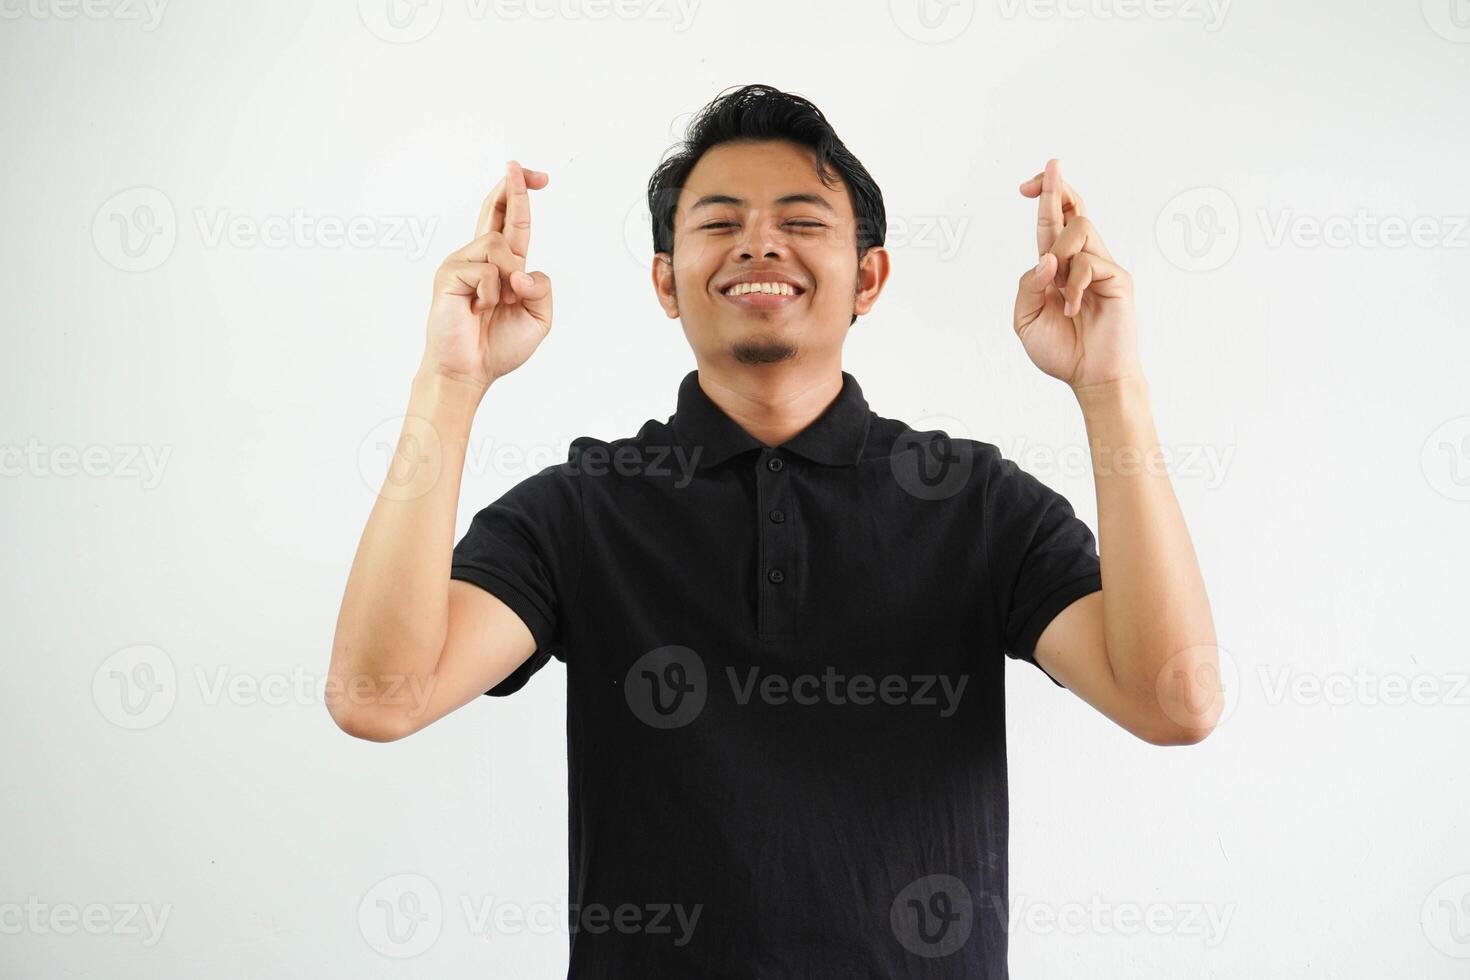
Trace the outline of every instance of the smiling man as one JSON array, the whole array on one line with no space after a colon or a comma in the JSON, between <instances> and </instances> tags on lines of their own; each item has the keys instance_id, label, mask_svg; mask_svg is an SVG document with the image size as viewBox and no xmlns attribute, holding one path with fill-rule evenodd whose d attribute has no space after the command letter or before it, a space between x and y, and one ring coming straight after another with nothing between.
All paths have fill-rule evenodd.
<instances>
[{"instance_id":1,"label":"smiling man","mask_svg":"<svg viewBox=\"0 0 1470 980\"><path fill-rule=\"evenodd\" d=\"M1155 745L1191 745L1209 734L1221 708L1212 620L1197 563L1158 450L1137 348L1130 276L1114 262L1054 160L1019 188L1037 201L1037 261L1020 276L1013 326L1033 363L1073 391L1092 445L1099 516L1097 541L1064 499L982 442L922 431L874 413L840 358L849 327L876 304L891 270L879 187L811 102L765 86L745 86L707 105L650 180L654 289L666 316L680 320L697 364L679 383L672 416L622 440L576 439L566 462L527 478L478 513L456 546L453 529L469 427L489 388L527 359L551 329L551 281L527 271L531 195L550 179L513 162L485 203L475 239L441 265L397 457L372 512L348 580L332 654L330 712L344 731L373 741L400 739L484 694L511 695L553 657L567 667L570 978L1006 977L1008 814L1003 663L1023 659L1130 732Z\"/></svg>"}]
</instances>

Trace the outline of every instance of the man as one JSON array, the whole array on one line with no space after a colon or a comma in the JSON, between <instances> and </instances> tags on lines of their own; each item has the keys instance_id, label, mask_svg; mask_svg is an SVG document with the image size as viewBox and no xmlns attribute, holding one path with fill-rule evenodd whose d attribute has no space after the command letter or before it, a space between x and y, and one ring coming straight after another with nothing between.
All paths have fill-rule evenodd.
<instances>
[{"instance_id":1,"label":"man","mask_svg":"<svg viewBox=\"0 0 1470 980\"><path fill-rule=\"evenodd\" d=\"M440 267L396 466L373 510L349 577L332 657L335 721L361 739L400 739L477 697L514 693L553 656L568 670L571 978L1005 977L1008 837L1003 656L1027 660L1127 730L1156 745L1195 744L1218 718L1213 625L1200 574L1168 477L1150 462L1157 443L1137 351L1130 276L1114 262L1054 160L1019 188L1038 201L1038 261L1019 278L1014 327L1033 363L1074 391L1092 444L1102 552L1066 500L980 442L921 432L872 412L840 357L848 327L876 304L889 274L882 194L809 101L763 86L745 86L708 105L648 185L654 228L653 286L666 315L680 320L698 366L681 381L673 418L612 442L578 438L565 462L526 479L482 511L452 549L459 480L472 417L489 388L529 358L552 325L551 282L527 270L531 191L546 188L549 175L512 163L484 206L476 238Z\"/></svg>"}]
</instances>

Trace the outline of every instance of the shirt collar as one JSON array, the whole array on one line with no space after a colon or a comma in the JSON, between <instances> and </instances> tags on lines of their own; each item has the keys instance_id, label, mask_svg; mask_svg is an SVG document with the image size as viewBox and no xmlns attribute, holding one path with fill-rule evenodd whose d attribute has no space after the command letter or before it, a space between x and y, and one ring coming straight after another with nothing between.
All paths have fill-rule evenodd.
<instances>
[{"instance_id":1,"label":"shirt collar","mask_svg":"<svg viewBox=\"0 0 1470 980\"><path fill-rule=\"evenodd\" d=\"M746 450L768 448L727 415L711 400L698 383L698 370L685 375L679 386L676 412L670 422L677 440L691 455L698 467L714 466ZM865 444L872 414L856 379L844 370L842 387L836 398L820 416L799 433L778 447L824 465L847 466L857 463Z\"/></svg>"}]
</instances>

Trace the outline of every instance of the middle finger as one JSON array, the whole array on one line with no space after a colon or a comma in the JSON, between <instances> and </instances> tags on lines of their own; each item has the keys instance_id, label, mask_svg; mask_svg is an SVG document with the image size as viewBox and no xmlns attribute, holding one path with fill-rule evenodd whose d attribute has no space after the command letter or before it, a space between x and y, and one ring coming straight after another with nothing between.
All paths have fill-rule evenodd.
<instances>
[{"instance_id":1,"label":"middle finger","mask_svg":"<svg viewBox=\"0 0 1470 980\"><path fill-rule=\"evenodd\" d=\"M1086 212L1082 196L1064 178L1061 182L1062 202L1064 222L1069 222L1074 216L1085 216ZM1020 192L1027 197L1037 197L1040 192L1044 173L1039 173L1033 177L1023 182L1019 186Z\"/></svg>"},{"instance_id":2,"label":"middle finger","mask_svg":"<svg viewBox=\"0 0 1470 980\"><path fill-rule=\"evenodd\" d=\"M505 224L507 201L506 188L507 184L506 177L502 177L494 186L483 202L476 225L475 235L476 239L490 231L502 232ZM539 189L546 186L547 176L546 172L529 169L522 169L524 185L530 189ZM509 174L510 162L507 162L507 177Z\"/></svg>"},{"instance_id":3,"label":"middle finger","mask_svg":"<svg viewBox=\"0 0 1470 980\"><path fill-rule=\"evenodd\" d=\"M1038 196L1037 241L1039 255L1050 251L1065 225L1061 196L1061 182L1058 160L1050 159L1046 163Z\"/></svg>"}]
</instances>

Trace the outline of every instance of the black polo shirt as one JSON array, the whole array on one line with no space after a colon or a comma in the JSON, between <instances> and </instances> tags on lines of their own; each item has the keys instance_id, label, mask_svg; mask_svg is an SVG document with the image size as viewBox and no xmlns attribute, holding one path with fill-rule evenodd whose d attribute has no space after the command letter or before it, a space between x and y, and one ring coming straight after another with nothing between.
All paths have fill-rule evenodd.
<instances>
[{"instance_id":1,"label":"black polo shirt","mask_svg":"<svg viewBox=\"0 0 1470 980\"><path fill-rule=\"evenodd\" d=\"M488 694L511 695L554 656L567 667L570 978L763 978L1005 978L1006 970L1008 814L1003 655L1033 662L1035 640L1059 610L1102 585L1094 536L1063 498L984 443L921 431L871 412L855 379L844 371L841 394L811 426L777 448L766 447L722 412L688 373L668 424L650 420L633 439L575 439L567 461L528 477L478 513L454 552L452 576L482 586L516 611L536 638L537 652Z\"/></svg>"}]
</instances>

